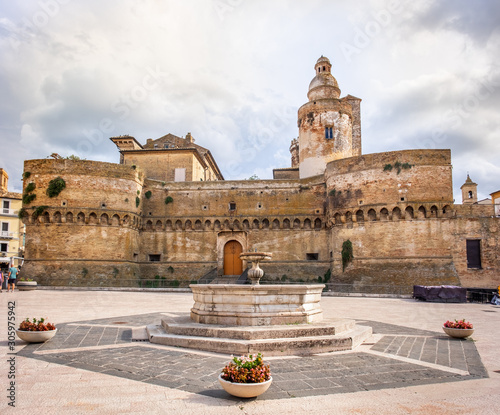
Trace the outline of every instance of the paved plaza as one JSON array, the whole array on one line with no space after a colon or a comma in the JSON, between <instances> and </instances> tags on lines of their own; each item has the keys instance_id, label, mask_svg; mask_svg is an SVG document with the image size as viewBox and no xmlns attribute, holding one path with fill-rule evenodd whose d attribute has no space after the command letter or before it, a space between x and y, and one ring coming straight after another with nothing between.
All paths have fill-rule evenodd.
<instances>
[{"instance_id":1,"label":"paved plaza","mask_svg":"<svg viewBox=\"0 0 500 415\"><path fill-rule=\"evenodd\" d=\"M159 324L161 317L187 315L192 304L191 293L40 290L0 295L3 311L2 333L6 333L8 303L14 301L17 325L25 317L46 317L58 327L57 336L47 343L30 345L18 340L14 351L8 351L6 334L1 340L2 354L2 385L8 386L9 367L6 360L15 356L16 408L10 408L5 394L1 405L3 413L86 414L156 413L181 414L194 412L198 414L337 413L369 414L373 413L416 414L496 413L500 396L500 355L495 345L500 327L500 307L476 303L459 304L429 303L406 299L347 297L322 297L322 307L327 318L354 318L358 324L372 327L374 336L354 351L323 354L303 357L294 356L265 358L271 366L273 383L268 391L258 398L245 400L232 397L221 389L216 378L231 356L150 344L144 340L144 325ZM470 320L476 328L471 340L450 339L440 330L444 321L457 318Z\"/></svg>"}]
</instances>

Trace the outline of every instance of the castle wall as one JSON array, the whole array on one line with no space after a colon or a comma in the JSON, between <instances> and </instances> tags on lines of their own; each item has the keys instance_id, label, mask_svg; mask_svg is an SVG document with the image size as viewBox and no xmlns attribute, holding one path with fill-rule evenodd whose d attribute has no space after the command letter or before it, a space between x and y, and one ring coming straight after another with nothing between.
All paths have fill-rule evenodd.
<instances>
[{"instance_id":1,"label":"castle wall","mask_svg":"<svg viewBox=\"0 0 500 415\"><path fill-rule=\"evenodd\" d=\"M363 205L408 202L417 202L453 203L451 154L449 150L407 150L372 154L333 161L328 164L325 174L331 209L363 207Z\"/></svg>"},{"instance_id":2,"label":"castle wall","mask_svg":"<svg viewBox=\"0 0 500 415\"><path fill-rule=\"evenodd\" d=\"M136 198L142 191L142 172L129 166L89 161L59 160L47 160L25 161L25 172L31 173L24 183L25 192L29 183L34 183L36 198L29 204L24 206L25 212L23 220L26 225L26 247L24 272L26 276L37 279L42 284L55 285L62 284L69 279L106 277L119 278L137 278L138 268L134 261L134 252L139 251L138 230L141 224L139 213L141 207L136 207ZM50 198L46 193L50 180L60 176L66 183L65 189L57 196ZM38 213L36 206L44 207Z\"/></svg>"},{"instance_id":3,"label":"castle wall","mask_svg":"<svg viewBox=\"0 0 500 415\"><path fill-rule=\"evenodd\" d=\"M245 250L255 249L274 252L274 262L266 265L266 278L272 279L283 278L301 280L315 279L325 273L329 266L328 241L324 212L325 186L318 177L300 181L176 182L163 183L157 180L142 180L142 170L126 165L81 161L49 160L26 161L25 169L31 173L28 181L35 183L37 199L27 207L24 220L28 228L26 244L26 273L41 283L54 285L83 282L100 283L104 280L112 284L127 281L124 285L136 284L139 279L153 279L157 276L184 281L197 280L216 266L222 273L224 244L233 238L241 241ZM56 197L50 199L45 193L49 181L56 177L64 178L67 187ZM45 206L39 216L35 216L35 204ZM307 259L310 253L314 254L312 260ZM136 207L136 196L140 201Z\"/></svg>"},{"instance_id":4,"label":"castle wall","mask_svg":"<svg viewBox=\"0 0 500 415\"><path fill-rule=\"evenodd\" d=\"M446 213L436 217L374 218L364 220L340 222L333 225L330 244L333 256L332 267L332 282L350 285L361 292L385 290L384 286L393 286L392 291L411 293L412 285L461 285L467 287L482 287L489 288L497 286L499 282L498 271L500 264L498 241L499 234L498 219L491 216L491 210L489 206L464 207L460 205L451 205ZM472 269L467 267L466 239L481 239L481 269ZM342 272L342 243L349 239L353 245L354 260Z\"/></svg>"},{"instance_id":5,"label":"castle wall","mask_svg":"<svg viewBox=\"0 0 500 415\"><path fill-rule=\"evenodd\" d=\"M125 212L138 213L135 203L137 192L142 192L143 174L140 169L117 164L82 160L50 159L42 159L40 160L27 160L24 164L24 172L29 172L30 176L24 180L23 191L29 183L34 183L36 187L32 193L36 194L36 199L24 208L29 208L33 206L46 206L76 209L80 208L101 209L104 202L105 209ZM50 198L46 193L50 180L60 177L66 181L66 188L56 197Z\"/></svg>"}]
</instances>

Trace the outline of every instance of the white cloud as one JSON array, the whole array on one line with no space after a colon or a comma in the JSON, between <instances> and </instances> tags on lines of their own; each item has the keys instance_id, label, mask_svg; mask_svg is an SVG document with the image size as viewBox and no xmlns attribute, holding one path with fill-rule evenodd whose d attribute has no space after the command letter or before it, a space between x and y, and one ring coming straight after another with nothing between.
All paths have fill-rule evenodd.
<instances>
[{"instance_id":1,"label":"white cloud","mask_svg":"<svg viewBox=\"0 0 500 415\"><path fill-rule=\"evenodd\" d=\"M0 23L1 76L0 81L0 144L3 149L0 162L12 176L21 176L23 158L43 158L56 151L64 155L75 154L85 146L87 159L118 161L117 151L107 137L118 134L132 134L141 142L170 132L182 136L191 131L199 144L210 149L228 179L249 177L257 171L260 178L271 178L271 168L289 165L288 143L297 136L296 111L305 101L316 59L322 54L329 57L343 93L362 97L363 152L384 151L424 146L437 128L447 137L438 144L452 149L455 176L466 169L487 194L499 185L494 176L483 171L499 164L499 123L496 109L500 103L500 87L496 57L500 48L499 6L483 0L477 6L462 0L452 3L400 1L400 8L391 13L388 0L348 3L328 0L230 1L138 1L80 2L52 0L56 7L50 13L38 3L20 2L5 5ZM490 94L456 123L450 122L450 113L464 106L486 79L490 79ZM339 45L352 43L361 30L369 40L348 62ZM113 131L101 131L102 120L111 120ZM148 75L153 71L160 73L154 86ZM455 196L461 180L455 177Z\"/></svg>"}]
</instances>

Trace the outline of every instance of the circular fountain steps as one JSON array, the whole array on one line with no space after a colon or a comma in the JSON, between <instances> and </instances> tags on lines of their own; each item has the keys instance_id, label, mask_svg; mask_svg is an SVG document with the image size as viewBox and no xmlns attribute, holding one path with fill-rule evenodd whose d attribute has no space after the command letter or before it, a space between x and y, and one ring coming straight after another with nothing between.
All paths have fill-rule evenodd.
<instances>
[{"instance_id":1,"label":"circular fountain steps","mask_svg":"<svg viewBox=\"0 0 500 415\"><path fill-rule=\"evenodd\" d=\"M352 350L372 335L371 327L359 326L355 324L354 320L340 319L325 320L321 322L312 324L299 324L276 326L243 326L209 325L192 322L188 316L163 318L161 325L151 325L147 327L149 341L153 343L220 353L238 355L261 352L267 356L296 355L304 355L337 351Z\"/></svg>"}]
</instances>

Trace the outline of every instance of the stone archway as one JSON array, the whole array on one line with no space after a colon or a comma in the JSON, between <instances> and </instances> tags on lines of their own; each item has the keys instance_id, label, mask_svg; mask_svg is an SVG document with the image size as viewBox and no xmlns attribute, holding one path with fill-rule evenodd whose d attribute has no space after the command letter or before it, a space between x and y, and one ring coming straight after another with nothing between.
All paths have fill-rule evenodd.
<instances>
[{"instance_id":1,"label":"stone archway","mask_svg":"<svg viewBox=\"0 0 500 415\"><path fill-rule=\"evenodd\" d=\"M224 275L240 275L243 271L243 262L240 258L240 254L241 254L243 250L242 245L238 241L234 240L229 240L224 246L224 268L223 266Z\"/></svg>"}]
</instances>

